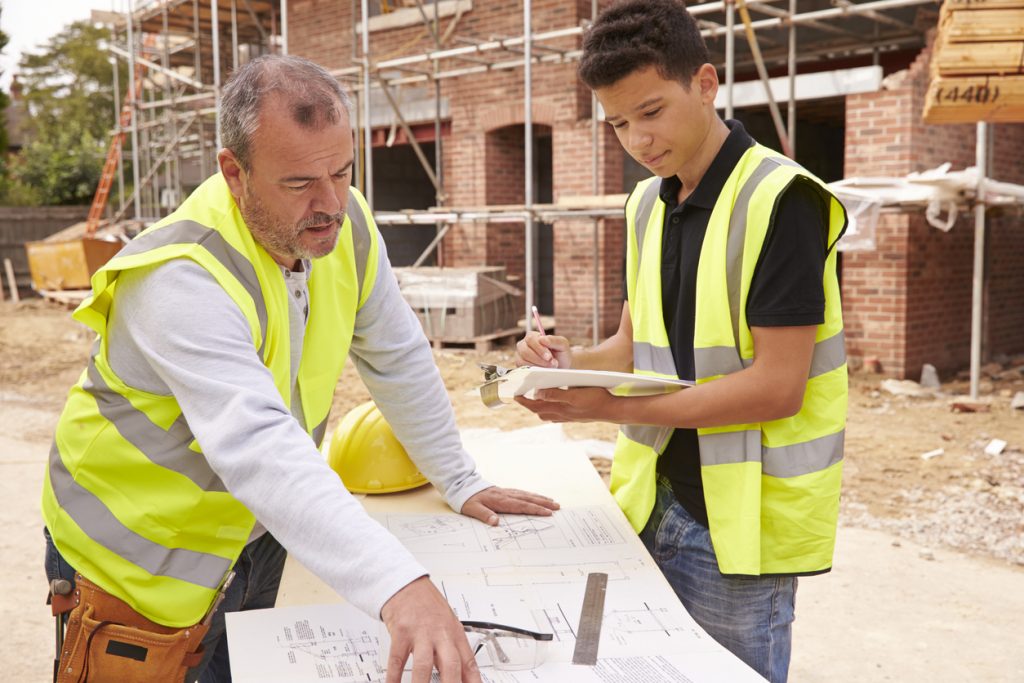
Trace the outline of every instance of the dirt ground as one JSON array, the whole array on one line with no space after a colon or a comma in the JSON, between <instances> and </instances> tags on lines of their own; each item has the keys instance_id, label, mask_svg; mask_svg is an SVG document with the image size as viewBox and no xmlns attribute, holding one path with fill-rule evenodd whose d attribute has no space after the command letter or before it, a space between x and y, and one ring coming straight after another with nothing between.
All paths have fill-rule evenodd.
<instances>
[{"instance_id":1,"label":"dirt ground","mask_svg":"<svg viewBox=\"0 0 1024 683\"><path fill-rule=\"evenodd\" d=\"M967 379L945 378L940 390L913 397L886 390L883 376L860 372L852 374L841 524L834 572L800 582L791 681L1024 681L1024 410L1009 407L1013 396L1024 389L1024 357L998 358L985 368L980 412L958 412L952 404L966 402ZM0 303L0 549L0 618L13 627L0 642L0 679L7 681L48 681L54 627L45 606L39 493L50 439L67 390L82 371L92 336L60 307L32 299L20 304ZM536 417L514 406L492 412L471 391L481 378L476 362L511 363L510 350L478 354L470 350L445 349L434 353L462 427L498 427L507 430L536 425ZM336 392L334 418L369 396L349 366ZM607 424L565 425L572 438L612 441L616 430ZM1007 442L999 454L984 452L995 438ZM594 465L605 472L610 462L595 452Z\"/></svg>"}]
</instances>

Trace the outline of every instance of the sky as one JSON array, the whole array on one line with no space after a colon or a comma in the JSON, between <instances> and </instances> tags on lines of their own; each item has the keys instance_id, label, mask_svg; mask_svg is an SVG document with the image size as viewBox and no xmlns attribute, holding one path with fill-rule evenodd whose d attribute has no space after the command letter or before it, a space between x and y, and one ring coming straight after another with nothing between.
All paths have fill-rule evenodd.
<instances>
[{"instance_id":1,"label":"sky","mask_svg":"<svg viewBox=\"0 0 1024 683\"><path fill-rule=\"evenodd\" d=\"M92 9L124 11L129 0L0 0L0 29L7 34L9 41L0 58L0 69L3 73L0 79L0 88L8 92L12 74L23 52L32 52L72 22L89 18ZM135 0L135 5L140 4L140 0Z\"/></svg>"}]
</instances>

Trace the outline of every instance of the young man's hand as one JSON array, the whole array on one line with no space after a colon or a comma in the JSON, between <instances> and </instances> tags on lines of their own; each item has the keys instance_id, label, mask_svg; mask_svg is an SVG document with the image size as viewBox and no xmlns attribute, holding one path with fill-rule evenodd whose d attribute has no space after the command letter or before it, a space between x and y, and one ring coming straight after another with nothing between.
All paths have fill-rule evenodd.
<instances>
[{"instance_id":1,"label":"young man's hand","mask_svg":"<svg viewBox=\"0 0 1024 683\"><path fill-rule=\"evenodd\" d=\"M517 366L527 365L531 366L567 369L572 367L572 353L570 349L570 344L567 338L555 335L543 335L535 331L531 331L521 340L517 343L515 361Z\"/></svg>"},{"instance_id":2,"label":"young man's hand","mask_svg":"<svg viewBox=\"0 0 1024 683\"><path fill-rule=\"evenodd\" d=\"M515 398L516 402L533 412L543 420L551 422L579 422L602 421L616 423L623 423L620 411L623 399L617 398L603 388L584 387L584 388L536 390L533 400L520 396Z\"/></svg>"},{"instance_id":3,"label":"young man's hand","mask_svg":"<svg viewBox=\"0 0 1024 683\"><path fill-rule=\"evenodd\" d=\"M462 506L461 514L472 517L492 526L498 525L498 513L526 514L541 516L549 516L561 506L555 501L545 496L524 491L493 486L479 492L468 499Z\"/></svg>"},{"instance_id":4,"label":"young man's hand","mask_svg":"<svg viewBox=\"0 0 1024 683\"><path fill-rule=\"evenodd\" d=\"M389 599L381 610L381 616L391 636L391 646L387 662L386 683L400 683L408 656L413 656L412 683L429 683L434 667L439 672L442 683L481 683L480 672L462 626L444 598L425 575L408 584Z\"/></svg>"}]
</instances>

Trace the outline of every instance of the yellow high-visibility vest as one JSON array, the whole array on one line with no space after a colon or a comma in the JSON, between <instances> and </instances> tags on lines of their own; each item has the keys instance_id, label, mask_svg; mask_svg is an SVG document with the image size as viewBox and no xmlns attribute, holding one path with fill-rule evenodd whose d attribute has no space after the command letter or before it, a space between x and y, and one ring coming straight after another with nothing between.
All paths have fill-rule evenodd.
<instances>
[{"instance_id":1,"label":"yellow high-visibility vest","mask_svg":"<svg viewBox=\"0 0 1024 683\"><path fill-rule=\"evenodd\" d=\"M59 551L74 568L154 622L177 628L194 624L204 615L248 539L256 519L229 491L210 467L173 396L160 396L128 386L113 372L108 354L108 317L120 273L180 258L192 259L215 278L247 318L256 351L271 373L283 401L290 407L292 398L288 291L279 265L252 237L221 174L206 180L174 213L141 233L92 277L92 293L73 314L99 335L85 372L71 390L55 434L43 492L42 514ZM357 311L369 296L377 275L378 235L364 198L352 189L337 248L317 261L309 276L309 312L297 382L303 415L313 443L323 439L335 387L347 357Z\"/></svg>"},{"instance_id":2,"label":"yellow high-visibility vest","mask_svg":"<svg viewBox=\"0 0 1024 683\"><path fill-rule=\"evenodd\" d=\"M791 160L759 144L747 150L726 181L711 214L698 265L694 344L696 382L701 385L750 366L754 357L753 339L746 318L746 304L754 272L779 198L798 176L815 182L830 207L823 286L825 297L824 322L819 326L802 408L792 417L761 423L698 429L702 479L710 533L721 573L738 575L811 574L831 568L838 514L847 403L847 373L835 245L847 226L846 210L822 182ZM661 250L665 205L658 195L660 178L652 178L639 183L627 203L627 277L628 303L633 329L634 373L676 379L676 369L662 313ZM657 459L672 436L672 428L626 425L620 429L611 474L611 491L638 533L645 525L654 507Z\"/></svg>"}]
</instances>

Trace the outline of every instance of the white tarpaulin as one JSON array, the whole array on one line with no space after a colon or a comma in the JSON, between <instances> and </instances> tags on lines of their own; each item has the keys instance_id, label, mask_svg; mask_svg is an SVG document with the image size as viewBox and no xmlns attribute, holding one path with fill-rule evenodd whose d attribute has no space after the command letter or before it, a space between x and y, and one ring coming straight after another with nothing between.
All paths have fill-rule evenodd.
<instances>
[{"instance_id":1,"label":"white tarpaulin","mask_svg":"<svg viewBox=\"0 0 1024 683\"><path fill-rule=\"evenodd\" d=\"M838 248L842 251L866 251L875 249L874 237L877 221L883 207L907 208L924 206L928 223L942 231L950 231L962 210L969 208L976 197L979 181L977 168L973 166L959 171L950 171L951 163L946 163L933 169L909 174L904 177L852 177L828 184L848 209L850 221L847 231ZM1024 205L1024 186L987 179L983 181L985 203L989 206Z\"/></svg>"}]
</instances>

